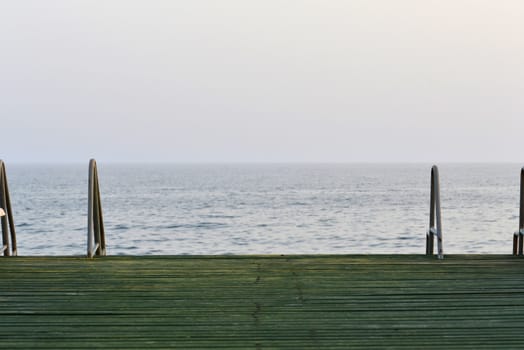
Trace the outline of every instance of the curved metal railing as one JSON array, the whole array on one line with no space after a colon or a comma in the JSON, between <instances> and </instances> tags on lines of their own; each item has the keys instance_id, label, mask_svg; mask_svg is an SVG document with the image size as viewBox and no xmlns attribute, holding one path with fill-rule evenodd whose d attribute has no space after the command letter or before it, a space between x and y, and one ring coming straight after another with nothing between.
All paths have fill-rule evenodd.
<instances>
[{"instance_id":1,"label":"curved metal railing","mask_svg":"<svg viewBox=\"0 0 524 350\"><path fill-rule=\"evenodd\" d=\"M105 256L106 254L105 234L104 227L98 176L96 161L91 158L89 165L88 204L87 254L90 259L94 256Z\"/></svg>"},{"instance_id":2,"label":"curved metal railing","mask_svg":"<svg viewBox=\"0 0 524 350\"><path fill-rule=\"evenodd\" d=\"M438 250L438 258L443 259L442 227L441 218L440 191L440 185L438 168L435 164L431 170L431 184L430 207L430 216L429 229L426 235L426 255L434 255L434 240L436 235Z\"/></svg>"},{"instance_id":3,"label":"curved metal railing","mask_svg":"<svg viewBox=\"0 0 524 350\"><path fill-rule=\"evenodd\" d=\"M524 255L524 196L524 166L521 170L520 181L520 202L519 225L519 230L514 233L513 242L513 255Z\"/></svg>"},{"instance_id":4,"label":"curved metal railing","mask_svg":"<svg viewBox=\"0 0 524 350\"><path fill-rule=\"evenodd\" d=\"M16 234L8 186L5 166L4 162L0 159L0 215L2 238L3 243L1 251L5 256L17 256L17 251Z\"/></svg>"}]
</instances>

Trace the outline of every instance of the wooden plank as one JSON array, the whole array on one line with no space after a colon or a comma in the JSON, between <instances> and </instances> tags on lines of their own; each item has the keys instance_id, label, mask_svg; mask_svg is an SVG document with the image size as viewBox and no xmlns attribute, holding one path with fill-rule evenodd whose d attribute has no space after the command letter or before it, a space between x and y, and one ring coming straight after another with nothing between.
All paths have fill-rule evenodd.
<instances>
[{"instance_id":1,"label":"wooden plank","mask_svg":"<svg viewBox=\"0 0 524 350\"><path fill-rule=\"evenodd\" d=\"M490 255L448 256L442 261L423 255L352 255L306 256L172 256L108 257L93 260L71 257L21 257L0 259L0 348L80 349L91 348L128 348L232 349L236 348L267 349L349 349L383 348L400 349L456 349L521 348L524 343L524 260L519 257Z\"/></svg>"}]
</instances>

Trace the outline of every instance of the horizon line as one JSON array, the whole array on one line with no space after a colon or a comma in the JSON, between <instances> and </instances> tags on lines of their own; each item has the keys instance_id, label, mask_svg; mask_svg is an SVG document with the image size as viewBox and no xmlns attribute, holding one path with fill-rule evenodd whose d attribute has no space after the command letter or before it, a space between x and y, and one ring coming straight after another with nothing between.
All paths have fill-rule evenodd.
<instances>
[{"instance_id":1,"label":"horizon line","mask_svg":"<svg viewBox=\"0 0 524 350\"><path fill-rule=\"evenodd\" d=\"M524 164L524 162L513 161L483 160L461 160L421 161L417 160L413 161L403 160L394 161L388 160L381 160L365 161L361 160L355 161L299 161L295 160L285 161L248 161L244 160L232 161L217 160L201 161L188 161L166 160L108 160L93 158L86 159L85 161L69 160L16 160L10 161L0 158L4 163L15 164L49 164L74 165L88 163L90 159L95 159L98 163L115 164L162 164L198 165L261 165L268 164L266 165L303 164L333 165L356 164L445 164Z\"/></svg>"}]
</instances>

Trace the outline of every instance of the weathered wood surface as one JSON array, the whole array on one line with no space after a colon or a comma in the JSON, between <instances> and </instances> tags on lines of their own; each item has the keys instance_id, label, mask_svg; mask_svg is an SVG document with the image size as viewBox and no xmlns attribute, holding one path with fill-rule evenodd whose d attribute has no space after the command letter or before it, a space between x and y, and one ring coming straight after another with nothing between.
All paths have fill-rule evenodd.
<instances>
[{"instance_id":1,"label":"weathered wood surface","mask_svg":"<svg viewBox=\"0 0 524 350\"><path fill-rule=\"evenodd\" d=\"M24 257L0 259L0 349L29 348L64 349L107 348L252 349L359 349L363 348L418 349L467 349L524 348L524 259L508 256L448 256L441 262L432 257L406 255L396 256L156 257L106 257L92 260L67 257Z\"/></svg>"}]
</instances>

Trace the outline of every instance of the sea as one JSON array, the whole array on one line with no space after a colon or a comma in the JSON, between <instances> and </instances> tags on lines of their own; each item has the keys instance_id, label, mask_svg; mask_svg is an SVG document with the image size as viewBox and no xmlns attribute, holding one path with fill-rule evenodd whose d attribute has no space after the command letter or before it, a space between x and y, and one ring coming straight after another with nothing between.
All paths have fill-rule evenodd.
<instances>
[{"instance_id":1,"label":"sea","mask_svg":"<svg viewBox=\"0 0 524 350\"><path fill-rule=\"evenodd\" d=\"M284 254L425 254L425 238L429 223L431 164L116 164L99 162L98 167L108 255ZM440 164L443 241L445 254L481 253L486 254L512 254L512 234L519 226L519 189L521 164ZM87 248L87 214L88 168L87 164L6 164L17 235L18 255L85 255Z\"/></svg>"}]
</instances>

